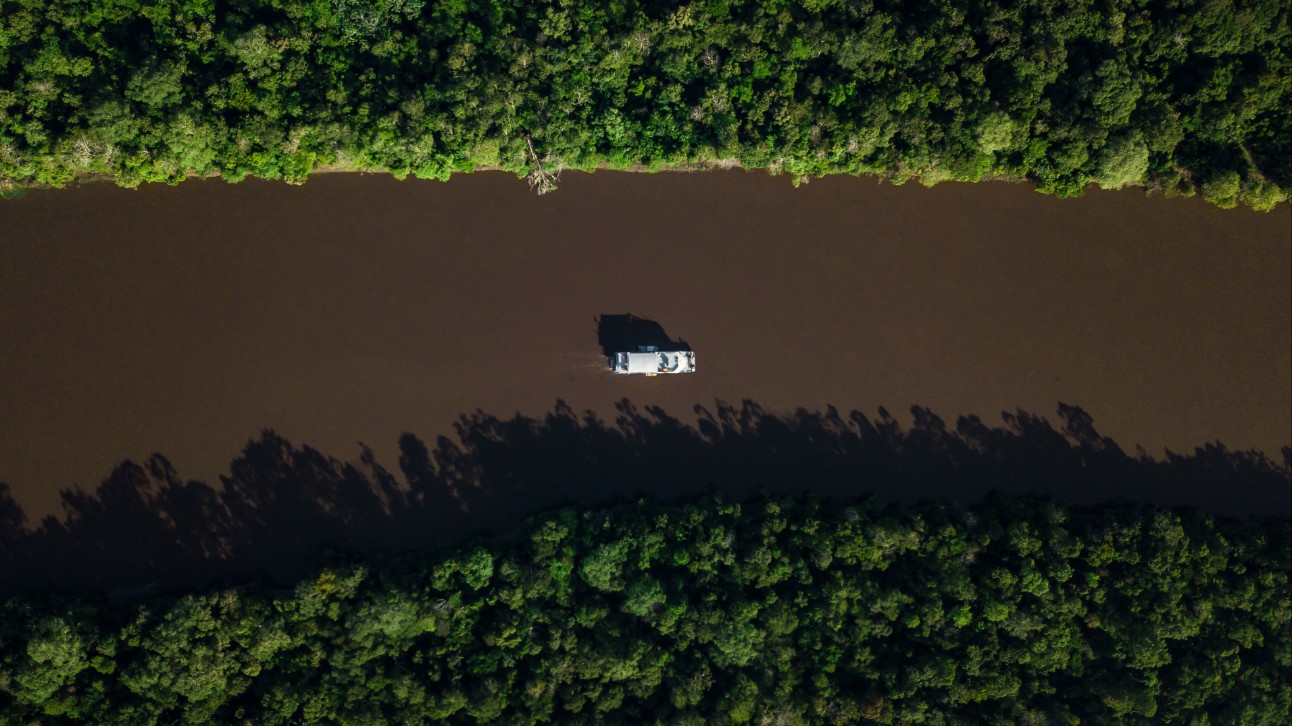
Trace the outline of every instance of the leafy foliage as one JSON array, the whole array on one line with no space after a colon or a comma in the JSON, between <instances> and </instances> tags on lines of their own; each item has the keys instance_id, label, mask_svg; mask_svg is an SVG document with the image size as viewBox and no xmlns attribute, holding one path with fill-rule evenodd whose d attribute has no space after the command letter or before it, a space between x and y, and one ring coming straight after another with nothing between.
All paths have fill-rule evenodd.
<instances>
[{"instance_id":1,"label":"leafy foliage","mask_svg":"<svg viewBox=\"0 0 1292 726\"><path fill-rule=\"evenodd\" d=\"M1266 210L1285 198L1292 183L1292 69L1288 12L1280 0L1117 0L1095 3L1060 0L903 2L896 0L699 0L692 2L463 0L243 0L226 4L203 0L8 0L0 11L0 195L31 185L61 185L81 176L106 176L125 186L213 173L235 182L249 175L299 182L319 167L381 170L438 179L489 164L538 180L545 191L559 168L704 166L729 163L791 173L798 180L831 173L883 174L896 182L1028 178L1043 192L1072 196L1092 181L1111 188L1128 184Z\"/></svg>"},{"instance_id":2,"label":"leafy foliage","mask_svg":"<svg viewBox=\"0 0 1292 726\"><path fill-rule=\"evenodd\" d=\"M687 504L627 503L585 510L568 508L531 520L517 536L369 565L334 566L284 592L235 589L126 606L11 599L0 611L0 712L11 723L53 716L97 722L413 723L450 718L457 721L696 722L1111 722L1153 719L1165 722L1277 723L1292 703L1288 520L1242 522L1153 507L1068 508L1047 500L996 497L972 509L943 505L885 505L876 500L755 499L741 504L714 497Z\"/></svg>"}]
</instances>

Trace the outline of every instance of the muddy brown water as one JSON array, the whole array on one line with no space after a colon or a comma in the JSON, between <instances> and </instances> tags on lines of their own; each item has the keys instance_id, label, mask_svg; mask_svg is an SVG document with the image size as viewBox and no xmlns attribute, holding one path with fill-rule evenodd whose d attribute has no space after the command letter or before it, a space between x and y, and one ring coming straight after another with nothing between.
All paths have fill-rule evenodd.
<instances>
[{"instance_id":1,"label":"muddy brown water","mask_svg":"<svg viewBox=\"0 0 1292 726\"><path fill-rule=\"evenodd\" d=\"M685 420L695 404L752 399L773 412L830 405L867 412L925 405L949 420L970 412L996 422L1000 411L1020 408L1052 417L1058 400L1083 406L1104 434L1156 454L1214 441L1273 454L1292 440L1292 216L1286 203L1269 214L1217 209L1193 199L1146 198L1136 191L1092 192L1077 200L1059 200L1005 183L888 186L868 179L830 178L793 189L787 178L745 173L646 174L566 174L557 193L539 198L509 174L481 173L438 183L345 173L316 177L301 187L254 181L233 185L214 180L130 191L103 185L39 192L0 204L0 475L32 518L58 510L58 490L77 484L92 489L119 460L163 452L185 477L215 481L248 437L265 427L336 456L353 457L363 441L393 467L398 434L408 430L430 440L467 412L543 414L559 399L612 418L616 399L659 405ZM596 315L629 312L655 320L698 350L697 374L653 379L609 375L597 343Z\"/></svg>"}]
</instances>

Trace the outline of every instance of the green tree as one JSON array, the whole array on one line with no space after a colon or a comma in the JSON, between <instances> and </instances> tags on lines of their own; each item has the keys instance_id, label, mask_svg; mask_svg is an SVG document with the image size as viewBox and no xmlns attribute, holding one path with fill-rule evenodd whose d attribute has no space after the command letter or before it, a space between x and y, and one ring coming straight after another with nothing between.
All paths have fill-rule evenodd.
<instances>
[{"instance_id":1,"label":"green tree","mask_svg":"<svg viewBox=\"0 0 1292 726\"><path fill-rule=\"evenodd\" d=\"M1112 189L1145 182L1149 165L1149 151L1147 145L1137 136L1127 135L1111 140L1100 153L1098 166L1095 176L1096 182L1105 189Z\"/></svg>"}]
</instances>

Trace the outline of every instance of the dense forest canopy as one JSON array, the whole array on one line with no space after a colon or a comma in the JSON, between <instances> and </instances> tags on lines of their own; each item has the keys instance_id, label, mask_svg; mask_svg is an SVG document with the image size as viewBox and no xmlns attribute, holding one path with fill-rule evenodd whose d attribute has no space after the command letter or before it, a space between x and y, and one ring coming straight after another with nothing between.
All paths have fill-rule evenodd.
<instances>
[{"instance_id":1,"label":"dense forest canopy","mask_svg":"<svg viewBox=\"0 0 1292 726\"><path fill-rule=\"evenodd\" d=\"M232 181L251 175L299 182L317 168L376 169L433 179L490 165L538 177L557 168L708 166L731 163L791 173L798 179L832 173L877 173L899 182L1026 177L1045 192L1072 196L1092 182L1109 189L1135 183L1171 194L1201 194L1213 203L1270 209L1292 186L1292 70L1287 3L1282 0L933 0L716 0L689 2L618 0L231 0L3 0L0 4L0 191L105 175L126 186L217 173Z\"/></svg>"},{"instance_id":2,"label":"dense forest canopy","mask_svg":"<svg viewBox=\"0 0 1292 726\"><path fill-rule=\"evenodd\" d=\"M644 500L599 508L568 508L531 520L519 535L371 565L334 566L286 590L233 589L131 605L46 599L9 600L0 610L0 712L13 724L53 716L100 723L420 723L444 718L462 722L697 723L749 722L1020 723L1108 723L1149 718L1169 723L1282 723L1292 704L1288 519L1240 522L1154 507L1068 508L1047 500L996 498L975 507L882 504L878 501L765 498L740 504L709 496L693 503L664 505Z\"/></svg>"}]
</instances>

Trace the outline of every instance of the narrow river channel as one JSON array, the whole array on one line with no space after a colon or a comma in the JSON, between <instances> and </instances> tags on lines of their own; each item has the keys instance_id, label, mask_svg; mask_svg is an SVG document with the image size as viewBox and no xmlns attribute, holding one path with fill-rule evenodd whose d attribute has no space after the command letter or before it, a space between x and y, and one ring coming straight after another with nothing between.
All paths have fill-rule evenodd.
<instances>
[{"instance_id":1,"label":"narrow river channel","mask_svg":"<svg viewBox=\"0 0 1292 726\"><path fill-rule=\"evenodd\" d=\"M246 439L264 427L338 457L354 457L362 440L389 463L404 430L431 441L464 412L543 414L559 399L613 419L615 400L657 405L686 420L695 404L751 399L774 413L798 407L904 411L918 403L952 421L963 413L998 422L1000 411L1020 408L1052 418L1058 401L1077 404L1126 449L1187 451L1207 441L1277 453L1292 440L1292 218L1286 203L1270 214L1212 208L1196 199L1146 198L1136 191L1096 192L1062 201L1005 183L895 187L857 178L824 178L794 190L787 177L743 174L566 174L557 193L539 198L508 174L482 173L440 183L351 174L320 175L301 187L254 181L233 185L216 180L130 191L103 185L39 192L0 204L0 477L31 518L57 511L60 488L95 486L119 460L163 452L185 477L215 482ZM656 321L699 353L696 375L650 378L610 376L597 343L596 315L630 312Z\"/></svg>"}]
</instances>

